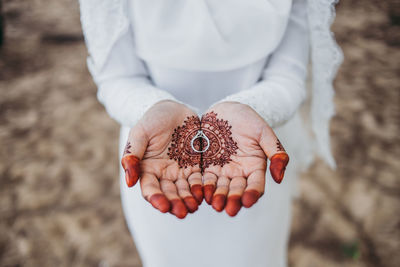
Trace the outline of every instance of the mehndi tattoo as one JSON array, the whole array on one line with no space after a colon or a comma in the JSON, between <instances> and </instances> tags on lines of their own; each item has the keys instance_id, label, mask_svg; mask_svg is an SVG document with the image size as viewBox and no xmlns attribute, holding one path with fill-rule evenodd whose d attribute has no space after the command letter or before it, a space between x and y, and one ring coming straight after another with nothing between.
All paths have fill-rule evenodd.
<instances>
[{"instance_id":1,"label":"mehndi tattoo","mask_svg":"<svg viewBox=\"0 0 400 267\"><path fill-rule=\"evenodd\" d=\"M131 143L128 141L125 147L124 151L124 155L127 154L131 154L131 150L130 152L131 147Z\"/></svg>"},{"instance_id":2,"label":"mehndi tattoo","mask_svg":"<svg viewBox=\"0 0 400 267\"><path fill-rule=\"evenodd\" d=\"M277 147L277 151L281 152L285 152L285 150L279 139L278 138L276 143Z\"/></svg>"},{"instance_id":3,"label":"mehndi tattoo","mask_svg":"<svg viewBox=\"0 0 400 267\"><path fill-rule=\"evenodd\" d=\"M178 162L179 166L185 168L189 166L193 166L199 164L202 170L203 170L211 165L218 165L222 167L231 161L231 155L236 154L238 148L237 144L232 138L231 126L225 120L217 118L217 114L213 112L203 115L201 122L196 116L188 117L184 122L183 126L178 126L174 131L171 144L168 154L170 158ZM204 151L203 153L199 153L199 151Z\"/></svg>"},{"instance_id":4,"label":"mehndi tattoo","mask_svg":"<svg viewBox=\"0 0 400 267\"><path fill-rule=\"evenodd\" d=\"M237 143L233 140L231 136L232 134L231 130L232 126L230 126L226 120L220 119L217 118L217 113L211 112L206 114L202 117L201 124L201 128L204 133L209 139L210 145L208 150L202 153L202 170L212 165L218 165L222 167L231 161L231 155L236 154L238 148Z\"/></svg>"},{"instance_id":5,"label":"mehndi tattoo","mask_svg":"<svg viewBox=\"0 0 400 267\"><path fill-rule=\"evenodd\" d=\"M168 149L168 156L178 162L179 166L186 168L189 166L193 166L200 163L201 159L201 154L194 151L191 146L191 141L201 128L199 118L196 116L192 116L187 118L184 122L182 126L179 126L173 131L171 145ZM193 143L193 145L196 149L201 151L202 147L202 139L197 138Z\"/></svg>"}]
</instances>

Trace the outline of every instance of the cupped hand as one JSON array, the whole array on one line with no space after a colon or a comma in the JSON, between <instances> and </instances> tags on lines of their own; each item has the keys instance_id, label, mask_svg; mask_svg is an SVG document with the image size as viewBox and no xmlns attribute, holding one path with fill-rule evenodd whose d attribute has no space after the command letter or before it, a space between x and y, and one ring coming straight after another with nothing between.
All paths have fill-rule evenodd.
<instances>
[{"instance_id":1,"label":"cupped hand","mask_svg":"<svg viewBox=\"0 0 400 267\"><path fill-rule=\"evenodd\" d=\"M169 212L180 218L184 218L188 212L196 211L203 198L200 164L201 154L195 152L188 143L187 139L192 139L200 127L200 121L197 115L190 109L184 105L171 101L160 101L147 111L141 119L130 131L125 150L121 162L125 171L126 182L129 187L134 186L139 179L143 197L157 209L164 213ZM195 147L199 147L199 141L195 141Z\"/></svg>"},{"instance_id":2,"label":"cupped hand","mask_svg":"<svg viewBox=\"0 0 400 267\"><path fill-rule=\"evenodd\" d=\"M271 160L270 171L273 178L278 184L282 181L289 158L282 145L269 125L253 109L246 105L235 102L222 102L210 108L201 120L201 129L208 139L202 141L205 147L209 143L208 149L202 153L202 159L204 198L217 211L225 210L230 216L235 216L243 206L249 208L263 195L265 187L265 176L267 165L267 158Z\"/></svg>"}]
</instances>

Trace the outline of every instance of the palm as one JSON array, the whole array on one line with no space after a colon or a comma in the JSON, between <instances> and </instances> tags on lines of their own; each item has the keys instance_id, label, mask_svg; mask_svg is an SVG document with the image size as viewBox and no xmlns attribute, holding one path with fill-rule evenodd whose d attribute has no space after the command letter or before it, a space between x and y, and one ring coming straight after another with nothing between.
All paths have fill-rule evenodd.
<instances>
[{"instance_id":1,"label":"palm","mask_svg":"<svg viewBox=\"0 0 400 267\"><path fill-rule=\"evenodd\" d=\"M174 132L184 125L185 120L191 119L195 123L200 124L198 117L192 110L183 105L168 101L164 101L157 104L149 110L131 131L125 153L123 158L129 158L130 154L141 159L140 164L140 181L143 196L155 207L163 212L169 211L181 219L186 216L187 212L194 212L197 208L202 199L201 188L201 176L199 164L193 157L189 159L190 163L183 166L177 161L173 159L171 151L173 144ZM136 181L131 183L127 180L129 186L133 186ZM133 176L128 173L127 179ZM133 177L137 180L139 177Z\"/></svg>"},{"instance_id":2,"label":"palm","mask_svg":"<svg viewBox=\"0 0 400 267\"><path fill-rule=\"evenodd\" d=\"M278 183L282 180L285 167L289 158L271 128L267 124L256 112L246 105L226 102L215 106L200 120L194 112L185 106L171 101L163 101L154 105L130 131L127 144L122 161L128 186L132 186L139 180L144 198L163 213L169 211L179 218L184 218L188 212L196 211L203 198L203 191L206 201L218 211L225 209L230 216L235 216L242 206L249 207L254 204L264 192L267 157L271 160L270 168L272 176Z\"/></svg>"},{"instance_id":3,"label":"palm","mask_svg":"<svg viewBox=\"0 0 400 267\"><path fill-rule=\"evenodd\" d=\"M194 172L200 172L199 166L189 166L186 168L181 168L177 162L169 157L169 148L171 147L172 137L175 128L183 124L183 123L187 117L197 116L190 110L183 106L178 108L174 108L171 114L171 110L168 111L170 112L159 110L147 113L141 122L141 124L145 133L149 139L147 148L141 162L142 173L149 173L154 175L160 179L165 179L170 176L173 181L179 178L184 180L190 174Z\"/></svg>"},{"instance_id":4,"label":"palm","mask_svg":"<svg viewBox=\"0 0 400 267\"><path fill-rule=\"evenodd\" d=\"M212 165L207 168L205 172L211 172L218 176L233 177L247 177L252 173L257 170L265 171L266 167L266 156L259 144L261 130L264 126L265 122L261 118L254 116L247 116L248 112L234 113L236 114L231 113L230 110L224 109L218 109L218 107L212 110L220 117L230 122L232 135L232 139L235 140L238 148L235 155L234 153L231 157L231 162L222 166L216 165Z\"/></svg>"},{"instance_id":5,"label":"palm","mask_svg":"<svg viewBox=\"0 0 400 267\"><path fill-rule=\"evenodd\" d=\"M263 194L265 183L265 174L267 166L267 155L271 157L279 152L286 155L278 140L272 130L260 116L248 106L237 103L223 103L213 107L202 119L202 129L215 129L214 124L219 125L219 130L228 126L229 131L224 134L219 134L219 138L211 138L210 150L203 153L203 161L205 186L204 187L206 201L214 207L217 211L221 211L224 207L229 215L233 216L238 212L242 204L247 207L249 207L256 202L259 197ZM215 161L214 158L222 158L216 151L223 151L225 161ZM212 143L216 141L220 143L213 146L217 149L213 149ZM279 182L282 177L280 174L275 181ZM228 200L225 207L226 196ZM225 158L229 155L229 161ZM217 148L219 146L223 147L224 149ZM210 131L209 135L214 135ZM216 188L214 193L215 184Z\"/></svg>"}]
</instances>

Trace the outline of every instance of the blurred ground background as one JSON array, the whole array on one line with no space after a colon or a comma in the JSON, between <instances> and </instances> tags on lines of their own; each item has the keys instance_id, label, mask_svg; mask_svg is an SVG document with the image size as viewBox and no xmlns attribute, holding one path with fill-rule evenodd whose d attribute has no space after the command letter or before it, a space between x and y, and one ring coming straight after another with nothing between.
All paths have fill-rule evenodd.
<instances>
[{"instance_id":1,"label":"blurred ground background","mask_svg":"<svg viewBox=\"0 0 400 267\"><path fill-rule=\"evenodd\" d=\"M81 33L77 0L2 0L6 28L4 44L0 51L0 266L141 266L140 261L124 221L119 199L117 149L119 126L110 119L95 97L96 90L86 68L86 50ZM333 29L345 55L345 61L340 69L336 82L336 100L338 113L332 124L333 146L339 169L334 172L318 161L302 178L300 184L301 194L294 204L294 212L289 254L290 266L302 267L317 266L400 266L400 151L399 147L400 119L400 50L400 22L399 5L393 1L370 0L358 1L346 0L337 6L337 18Z\"/></svg>"}]
</instances>

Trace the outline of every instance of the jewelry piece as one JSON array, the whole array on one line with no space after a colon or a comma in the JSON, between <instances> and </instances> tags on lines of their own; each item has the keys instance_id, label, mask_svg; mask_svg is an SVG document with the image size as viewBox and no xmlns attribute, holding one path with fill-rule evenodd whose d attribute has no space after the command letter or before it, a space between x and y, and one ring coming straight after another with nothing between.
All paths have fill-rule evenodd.
<instances>
[{"instance_id":1,"label":"jewelry piece","mask_svg":"<svg viewBox=\"0 0 400 267\"><path fill-rule=\"evenodd\" d=\"M192 138L191 142L191 146L194 151L198 153L202 153L207 151L210 145L210 142L208 137L204 134L202 130L199 130L196 135ZM206 147L202 150L201 151L196 149L194 146L194 142L197 138L201 138L207 141L207 143Z\"/></svg>"}]
</instances>

